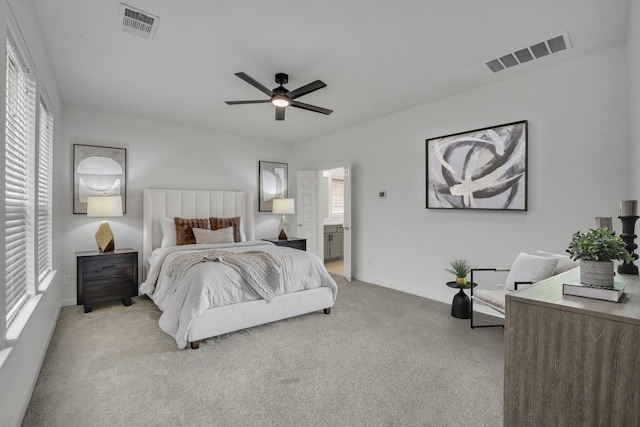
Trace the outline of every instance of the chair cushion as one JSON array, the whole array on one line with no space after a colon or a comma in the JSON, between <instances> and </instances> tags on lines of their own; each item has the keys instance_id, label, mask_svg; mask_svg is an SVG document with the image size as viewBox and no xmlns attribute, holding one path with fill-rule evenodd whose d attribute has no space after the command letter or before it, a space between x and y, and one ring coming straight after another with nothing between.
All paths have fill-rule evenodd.
<instances>
[{"instance_id":1,"label":"chair cushion","mask_svg":"<svg viewBox=\"0 0 640 427\"><path fill-rule=\"evenodd\" d=\"M503 289L497 290L491 290L479 289L473 291L473 297L474 301L487 305L494 309L503 313L505 312L505 303L506 295L511 292Z\"/></svg>"},{"instance_id":2,"label":"chair cushion","mask_svg":"<svg viewBox=\"0 0 640 427\"><path fill-rule=\"evenodd\" d=\"M506 280L505 287L506 291L511 291L515 289L514 282L530 282L535 283L553 276L558 263L558 258L533 255L524 253L520 253L512 265Z\"/></svg>"},{"instance_id":3,"label":"chair cushion","mask_svg":"<svg viewBox=\"0 0 640 427\"><path fill-rule=\"evenodd\" d=\"M562 273L579 266L579 261L573 261L568 255L558 254L546 251L536 250L535 254L540 256L547 257L556 258L558 259L558 263L556 267L554 275Z\"/></svg>"}]
</instances>

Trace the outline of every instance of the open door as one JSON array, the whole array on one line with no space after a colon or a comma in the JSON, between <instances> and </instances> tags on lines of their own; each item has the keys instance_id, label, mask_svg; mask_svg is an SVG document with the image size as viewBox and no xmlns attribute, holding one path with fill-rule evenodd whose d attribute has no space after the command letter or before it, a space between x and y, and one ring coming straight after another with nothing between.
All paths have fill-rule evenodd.
<instances>
[{"instance_id":1,"label":"open door","mask_svg":"<svg viewBox=\"0 0 640 427\"><path fill-rule=\"evenodd\" d=\"M321 188L323 170L314 171L297 171L297 237L307 238L307 251L315 253L325 260L325 248L323 224L322 200L323 194ZM339 169L344 169L344 205L343 209L344 215L342 226L343 230L342 241L343 275L347 281L352 282L352 254L351 193L352 189L351 174L351 164L349 163Z\"/></svg>"},{"instance_id":2,"label":"open door","mask_svg":"<svg viewBox=\"0 0 640 427\"><path fill-rule=\"evenodd\" d=\"M307 239L307 251L318 254L317 233L317 183L316 170L312 171L297 171L297 205L296 209L297 215L297 237L303 238Z\"/></svg>"},{"instance_id":3,"label":"open door","mask_svg":"<svg viewBox=\"0 0 640 427\"><path fill-rule=\"evenodd\" d=\"M351 192L351 163L344 165L344 222L343 229L344 249L343 253L344 265L344 276L347 281L351 283L352 277L352 239L351 208L351 199L352 201Z\"/></svg>"}]
</instances>

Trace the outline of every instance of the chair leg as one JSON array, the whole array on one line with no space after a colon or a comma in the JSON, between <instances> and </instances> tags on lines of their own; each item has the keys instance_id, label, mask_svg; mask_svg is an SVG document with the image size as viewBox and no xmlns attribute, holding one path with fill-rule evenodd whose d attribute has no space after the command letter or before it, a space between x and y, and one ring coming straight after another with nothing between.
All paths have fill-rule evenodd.
<instances>
[{"instance_id":1,"label":"chair leg","mask_svg":"<svg viewBox=\"0 0 640 427\"><path fill-rule=\"evenodd\" d=\"M470 293L471 293L470 304L470 328L473 329L477 328L496 327L500 327L504 328L504 324L484 325L474 325L473 320L473 301L474 301L473 297L473 293L474 273L475 270L480 271L498 271L495 269L471 269L471 284L472 282Z\"/></svg>"},{"instance_id":2,"label":"chair leg","mask_svg":"<svg viewBox=\"0 0 640 427\"><path fill-rule=\"evenodd\" d=\"M473 329L474 329L473 318L473 298L471 298L470 301L470 328Z\"/></svg>"},{"instance_id":3,"label":"chair leg","mask_svg":"<svg viewBox=\"0 0 640 427\"><path fill-rule=\"evenodd\" d=\"M473 299L471 299L470 304L471 311L470 314L470 325L471 329L480 328L496 327L500 327L504 328L504 324L481 325L474 325L473 320L474 311L473 310Z\"/></svg>"}]
</instances>

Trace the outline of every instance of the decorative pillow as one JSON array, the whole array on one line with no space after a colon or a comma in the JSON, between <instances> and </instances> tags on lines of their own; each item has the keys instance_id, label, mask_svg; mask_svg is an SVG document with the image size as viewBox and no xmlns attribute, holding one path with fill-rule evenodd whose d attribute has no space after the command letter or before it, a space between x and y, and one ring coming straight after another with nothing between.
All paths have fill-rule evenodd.
<instances>
[{"instance_id":1,"label":"decorative pillow","mask_svg":"<svg viewBox=\"0 0 640 427\"><path fill-rule=\"evenodd\" d=\"M234 242L238 242L242 241L240 231L240 217L221 218L219 217L213 217L209 218L211 230L217 230L222 228L233 227L233 234Z\"/></svg>"},{"instance_id":2,"label":"decorative pillow","mask_svg":"<svg viewBox=\"0 0 640 427\"><path fill-rule=\"evenodd\" d=\"M161 218L161 227L163 238L162 237L161 247L165 247L176 246L176 229L174 221L168 218Z\"/></svg>"},{"instance_id":3,"label":"decorative pillow","mask_svg":"<svg viewBox=\"0 0 640 427\"><path fill-rule=\"evenodd\" d=\"M573 261L568 255L558 254L550 252L540 250L536 250L536 255L545 257L554 258L558 258L558 263L555 270L554 275L562 273L579 266L579 261Z\"/></svg>"},{"instance_id":4,"label":"decorative pillow","mask_svg":"<svg viewBox=\"0 0 640 427\"><path fill-rule=\"evenodd\" d=\"M206 229L194 228L192 230L195 236L196 242L198 244L205 244L228 243L234 243L234 235L233 227L229 227L216 230L210 230Z\"/></svg>"},{"instance_id":5,"label":"decorative pillow","mask_svg":"<svg viewBox=\"0 0 640 427\"><path fill-rule=\"evenodd\" d=\"M520 253L512 265L509 273L506 279L505 289L511 291L515 289L514 282L530 282L535 283L553 276L558 262L557 258L546 257L528 254L524 253Z\"/></svg>"},{"instance_id":6,"label":"decorative pillow","mask_svg":"<svg viewBox=\"0 0 640 427\"><path fill-rule=\"evenodd\" d=\"M209 222L207 218L201 219L194 219L175 217L174 219L176 234L176 241L177 245L195 244L196 242L195 236L192 230L194 228L198 228L209 229Z\"/></svg>"}]
</instances>

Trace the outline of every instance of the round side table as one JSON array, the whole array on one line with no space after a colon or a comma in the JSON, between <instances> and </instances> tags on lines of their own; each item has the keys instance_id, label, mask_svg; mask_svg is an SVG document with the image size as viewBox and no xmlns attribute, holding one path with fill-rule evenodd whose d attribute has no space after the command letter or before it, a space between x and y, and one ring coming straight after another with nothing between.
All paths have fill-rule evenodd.
<instances>
[{"instance_id":1,"label":"round side table","mask_svg":"<svg viewBox=\"0 0 640 427\"><path fill-rule=\"evenodd\" d=\"M477 286L476 283L469 282L464 286L458 285L454 280L445 284L451 288L456 288L460 291L455 295L453 299L451 312L451 316L458 318L465 319L469 319L471 316L471 306L469 297L462 290Z\"/></svg>"}]
</instances>

